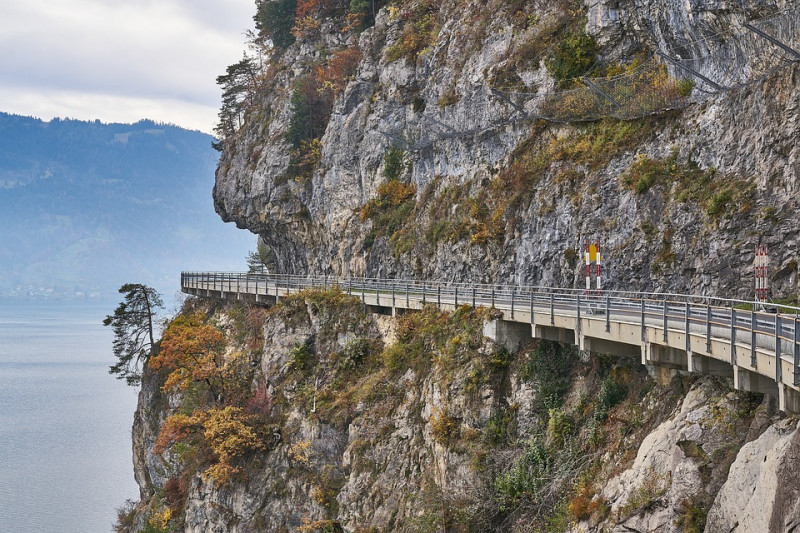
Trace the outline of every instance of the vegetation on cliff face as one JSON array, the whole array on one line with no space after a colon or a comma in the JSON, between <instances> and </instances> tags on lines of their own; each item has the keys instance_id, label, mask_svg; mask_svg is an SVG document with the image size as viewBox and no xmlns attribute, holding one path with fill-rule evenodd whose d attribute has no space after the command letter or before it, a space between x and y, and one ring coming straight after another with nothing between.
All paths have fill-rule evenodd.
<instances>
[{"instance_id":1,"label":"vegetation on cliff face","mask_svg":"<svg viewBox=\"0 0 800 533\"><path fill-rule=\"evenodd\" d=\"M144 387L159 386L169 395L166 404L148 406L154 416L162 419L150 453L159 454L166 473L151 499L121 514L118 530L180 531L212 525L226 531L514 531L529 530L561 532L580 522L594 528L629 521L659 506L675 507L682 524L698 524L713 502L721 472L734 458L710 445L694 452L709 473L710 498L697 496L678 505L669 489L671 481L660 471L653 474L622 502L607 495L609 483L633 464L636 452L647 435L673 414L695 380L678 377L667 389L652 382L636 362L603 357L581 360L572 347L536 340L511 353L483 337L483 322L497 317L494 311L464 307L448 313L430 306L392 319L365 314L360 301L336 289L301 292L286 298L268 311L239 304L222 307L193 299L164 332L163 351L153 365L165 370L148 374ZM729 400L718 399L702 424L726 434L725 449L734 449L741 438L729 432L751 422L757 402L743 398L733 410Z\"/></svg>"}]
</instances>

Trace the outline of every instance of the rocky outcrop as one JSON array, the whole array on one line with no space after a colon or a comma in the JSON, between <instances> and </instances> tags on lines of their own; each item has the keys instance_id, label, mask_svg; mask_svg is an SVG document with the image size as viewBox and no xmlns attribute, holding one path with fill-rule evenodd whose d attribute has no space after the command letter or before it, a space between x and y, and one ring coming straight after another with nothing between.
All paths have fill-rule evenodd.
<instances>
[{"instance_id":1,"label":"rocky outcrop","mask_svg":"<svg viewBox=\"0 0 800 533\"><path fill-rule=\"evenodd\" d=\"M794 531L800 523L798 504L798 493L800 489L800 478L796 462L799 442L797 422L793 420L786 420L771 426L757 439L742 447L730 469L727 480L720 491L709 514L707 524L708 531Z\"/></svg>"},{"instance_id":2,"label":"rocky outcrop","mask_svg":"<svg viewBox=\"0 0 800 533\"><path fill-rule=\"evenodd\" d=\"M798 198L796 131L800 98L797 65L779 69L764 80L714 96L695 91L696 103L653 119L620 147L606 148L581 125L538 124L533 130L507 102L490 92L509 71L528 93L553 91L554 82L545 68L548 45L526 62L519 51L555 26L561 4L543 5L519 13L494 1L490 19L481 3L450 0L433 12L441 27L429 48L411 60L387 60L387 52L400 40L405 19L380 10L375 25L359 35L339 33L335 24L273 56L274 68L242 130L226 141L215 186L215 204L222 217L257 233L273 249L276 271L509 282L570 287L581 277L568 250L578 250L584 238L598 238L605 246L608 288L679 291L749 298L754 244L770 244L775 294L790 298L799 288L793 251L799 236L791 216ZM741 22L776 11L782 5L661 2L591 3L586 30L598 39L600 64L631 61L636 51L681 50L685 57L708 57L705 73L714 78L757 71L746 62L775 53L764 40L743 32ZM337 98L321 143L320 162L309 179L285 179L291 157L284 137L292 117L290 94L307 63L324 62L319 50L358 48L361 57L352 79ZM385 180L385 155L392 146L404 149L405 168L401 177L416 186L416 206L401 231L387 232L359 214ZM497 180L526 149L551 159L511 205L499 198L519 194L509 190L494 196L488 184ZM667 161L675 154L663 182L642 193L632 190L619 179L642 159ZM478 204L487 205L497 236L486 241L479 230L459 230L456 213ZM605 156L589 160L548 153L552 138L564 144L594 142ZM675 176L682 167L705 171L712 183L701 195ZM707 42L737 41L740 54L732 59L696 44L698 38L713 35ZM462 192L447 203L449 210L434 212L430 198L446 197L459 188ZM463 224L482 225L476 206ZM436 236L444 222L453 222L448 238Z\"/></svg>"},{"instance_id":3,"label":"rocky outcrop","mask_svg":"<svg viewBox=\"0 0 800 533\"><path fill-rule=\"evenodd\" d=\"M739 522L742 531L781 530L799 519L793 458L797 442L796 421L775 418L771 402L751 393L731 392L724 380L677 376L668 388L654 384L636 361L579 358L555 344L526 344L511 354L482 336L484 314L464 311L448 316L432 309L401 318L375 318L362 312L357 301L335 292L290 298L265 317L263 346L253 347L253 390L263 390L261 445L235 464L241 473L222 483L203 472L214 460L198 435L159 455L152 450L166 417L205 408L195 395L143 394L135 448L142 498L134 524L191 532L318 531L428 531L446 525L449 530L516 531L563 522L563 531L700 531L708 513L707 531L729 531ZM229 311L217 309L208 318L242 341ZM143 390L158 391L164 379L148 371ZM228 353L234 355L242 344L231 344Z\"/></svg>"}]
</instances>

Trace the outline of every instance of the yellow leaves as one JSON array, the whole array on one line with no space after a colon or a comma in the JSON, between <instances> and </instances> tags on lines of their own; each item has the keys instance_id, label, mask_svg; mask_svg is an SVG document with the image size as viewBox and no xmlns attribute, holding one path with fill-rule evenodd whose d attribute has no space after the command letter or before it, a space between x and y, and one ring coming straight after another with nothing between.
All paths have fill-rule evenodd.
<instances>
[{"instance_id":1,"label":"yellow leaves","mask_svg":"<svg viewBox=\"0 0 800 533\"><path fill-rule=\"evenodd\" d=\"M222 409L211 409L208 413L208 418L204 425L203 435L220 461L226 463L239 458L250 452L264 449L264 445L257 434L249 424L249 418L242 408L229 406Z\"/></svg>"},{"instance_id":2,"label":"yellow leaves","mask_svg":"<svg viewBox=\"0 0 800 533\"><path fill-rule=\"evenodd\" d=\"M289 450L289 454L292 459L301 464L306 466L310 464L310 461L313 454L313 450L311 447L311 440L300 440L292 445Z\"/></svg>"},{"instance_id":3,"label":"yellow leaves","mask_svg":"<svg viewBox=\"0 0 800 533\"><path fill-rule=\"evenodd\" d=\"M243 472L239 464L249 453L265 450L265 444L253 425L253 417L239 407L228 406L224 408L213 408L206 411L197 409L191 416L183 414L174 414L167 418L156 441L155 452L161 454L171 446L179 442L191 443L206 449L215 460L203 473L204 478L211 479L220 485L227 483L232 476Z\"/></svg>"}]
</instances>

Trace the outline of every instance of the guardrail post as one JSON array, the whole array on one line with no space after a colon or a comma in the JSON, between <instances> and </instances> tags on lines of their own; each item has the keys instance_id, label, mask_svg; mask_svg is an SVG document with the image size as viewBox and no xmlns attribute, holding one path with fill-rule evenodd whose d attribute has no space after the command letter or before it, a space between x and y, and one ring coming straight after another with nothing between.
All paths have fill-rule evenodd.
<instances>
[{"instance_id":1,"label":"guardrail post","mask_svg":"<svg viewBox=\"0 0 800 533\"><path fill-rule=\"evenodd\" d=\"M366 278L362 277L361 288L361 295L362 305L365 305L365 279Z\"/></svg>"},{"instance_id":2,"label":"guardrail post","mask_svg":"<svg viewBox=\"0 0 800 533\"><path fill-rule=\"evenodd\" d=\"M530 298L530 313L529 311L530 317L530 323L533 324L534 322L534 295L532 289L529 294Z\"/></svg>"},{"instance_id":3,"label":"guardrail post","mask_svg":"<svg viewBox=\"0 0 800 533\"><path fill-rule=\"evenodd\" d=\"M348 277L348 295L351 296L352 294L352 277Z\"/></svg>"},{"instance_id":4,"label":"guardrail post","mask_svg":"<svg viewBox=\"0 0 800 533\"><path fill-rule=\"evenodd\" d=\"M392 308L394 309L396 306L395 282L393 280L391 285L392 297Z\"/></svg>"},{"instance_id":5,"label":"guardrail post","mask_svg":"<svg viewBox=\"0 0 800 533\"><path fill-rule=\"evenodd\" d=\"M663 327L662 338L665 343L667 342L668 332L668 317L667 319L668 305L666 298L663 303Z\"/></svg>"},{"instance_id":6,"label":"guardrail post","mask_svg":"<svg viewBox=\"0 0 800 533\"><path fill-rule=\"evenodd\" d=\"M776 362L775 369L775 380L779 386L781 385L782 375L781 352L781 324L780 313L778 312L775 316L775 358Z\"/></svg>"},{"instance_id":7,"label":"guardrail post","mask_svg":"<svg viewBox=\"0 0 800 533\"><path fill-rule=\"evenodd\" d=\"M579 337L581 333L581 308L580 310L581 304L580 294L579 291L576 295L576 332Z\"/></svg>"},{"instance_id":8,"label":"guardrail post","mask_svg":"<svg viewBox=\"0 0 800 533\"><path fill-rule=\"evenodd\" d=\"M459 286L455 285L454 290L454 306L457 310L458 306L458 287Z\"/></svg>"},{"instance_id":9,"label":"guardrail post","mask_svg":"<svg viewBox=\"0 0 800 533\"><path fill-rule=\"evenodd\" d=\"M685 350L688 356L691 351L690 328L690 305L688 301L685 304Z\"/></svg>"},{"instance_id":10,"label":"guardrail post","mask_svg":"<svg viewBox=\"0 0 800 533\"><path fill-rule=\"evenodd\" d=\"M426 304L426 285L425 281L423 281L422 292L422 303L424 307Z\"/></svg>"},{"instance_id":11,"label":"guardrail post","mask_svg":"<svg viewBox=\"0 0 800 533\"><path fill-rule=\"evenodd\" d=\"M643 297L641 299L641 317L640 315L641 323L641 341L644 342L646 341L646 334L645 311L645 301Z\"/></svg>"},{"instance_id":12,"label":"guardrail post","mask_svg":"<svg viewBox=\"0 0 800 533\"><path fill-rule=\"evenodd\" d=\"M710 304L707 304L706 332L706 350L710 355L712 346L711 343L711 326L712 312Z\"/></svg>"},{"instance_id":13,"label":"guardrail post","mask_svg":"<svg viewBox=\"0 0 800 533\"><path fill-rule=\"evenodd\" d=\"M440 283L437 283L437 307L441 308L441 287Z\"/></svg>"},{"instance_id":14,"label":"guardrail post","mask_svg":"<svg viewBox=\"0 0 800 533\"><path fill-rule=\"evenodd\" d=\"M376 295L376 305L380 306L380 286L379 283L376 287L375 293Z\"/></svg>"},{"instance_id":15,"label":"guardrail post","mask_svg":"<svg viewBox=\"0 0 800 533\"><path fill-rule=\"evenodd\" d=\"M756 345L757 340L756 325L756 319L755 310L751 309L750 313L751 333L751 359L750 364L753 369L757 368Z\"/></svg>"},{"instance_id":16,"label":"guardrail post","mask_svg":"<svg viewBox=\"0 0 800 533\"><path fill-rule=\"evenodd\" d=\"M324 290L327 290L327 274L324 274L323 282L323 286Z\"/></svg>"},{"instance_id":17,"label":"guardrail post","mask_svg":"<svg viewBox=\"0 0 800 533\"><path fill-rule=\"evenodd\" d=\"M794 346L793 353L794 351L793 372L794 370L793 381L794 385L796 386L800 385L800 333L798 330L798 326L799 324L797 315L794 320Z\"/></svg>"},{"instance_id":18,"label":"guardrail post","mask_svg":"<svg viewBox=\"0 0 800 533\"><path fill-rule=\"evenodd\" d=\"M406 307L407 309L410 308L409 300L409 296L410 288L408 281L406 284Z\"/></svg>"},{"instance_id":19,"label":"guardrail post","mask_svg":"<svg viewBox=\"0 0 800 533\"><path fill-rule=\"evenodd\" d=\"M474 310L476 307L476 289L473 285L472 292L472 306Z\"/></svg>"},{"instance_id":20,"label":"guardrail post","mask_svg":"<svg viewBox=\"0 0 800 533\"><path fill-rule=\"evenodd\" d=\"M608 334L610 331L610 296L607 292L606 296L605 307L605 319L606 317L605 326L605 330Z\"/></svg>"},{"instance_id":21,"label":"guardrail post","mask_svg":"<svg viewBox=\"0 0 800 533\"><path fill-rule=\"evenodd\" d=\"M550 296L550 324L554 326L554 295L551 291Z\"/></svg>"},{"instance_id":22,"label":"guardrail post","mask_svg":"<svg viewBox=\"0 0 800 533\"><path fill-rule=\"evenodd\" d=\"M516 288L512 287L511 298L511 317L512 321L514 319L515 307L515 289Z\"/></svg>"},{"instance_id":23,"label":"guardrail post","mask_svg":"<svg viewBox=\"0 0 800 533\"><path fill-rule=\"evenodd\" d=\"M495 307L495 289L496 288L492 287L491 292L491 308L494 309Z\"/></svg>"},{"instance_id":24,"label":"guardrail post","mask_svg":"<svg viewBox=\"0 0 800 533\"><path fill-rule=\"evenodd\" d=\"M731 308L730 329L730 365L736 365L736 355L735 351L736 333L736 310L733 308Z\"/></svg>"}]
</instances>

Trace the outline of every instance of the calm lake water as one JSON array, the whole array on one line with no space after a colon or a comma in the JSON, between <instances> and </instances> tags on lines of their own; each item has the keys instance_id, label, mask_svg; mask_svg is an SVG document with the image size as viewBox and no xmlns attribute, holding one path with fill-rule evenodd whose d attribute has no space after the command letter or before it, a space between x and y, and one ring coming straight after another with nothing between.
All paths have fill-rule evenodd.
<instances>
[{"instance_id":1,"label":"calm lake water","mask_svg":"<svg viewBox=\"0 0 800 533\"><path fill-rule=\"evenodd\" d=\"M130 436L137 391L107 373L107 367L114 361L111 352L112 332L100 323L116 307L115 302L77 301L29 301L0 299L0 532L31 533L53 532L76 533L109 532L116 518L116 509L128 499L138 499L138 489L134 481Z\"/></svg>"}]
</instances>

